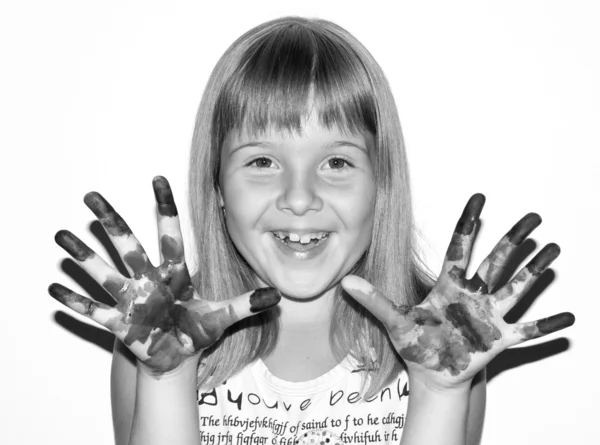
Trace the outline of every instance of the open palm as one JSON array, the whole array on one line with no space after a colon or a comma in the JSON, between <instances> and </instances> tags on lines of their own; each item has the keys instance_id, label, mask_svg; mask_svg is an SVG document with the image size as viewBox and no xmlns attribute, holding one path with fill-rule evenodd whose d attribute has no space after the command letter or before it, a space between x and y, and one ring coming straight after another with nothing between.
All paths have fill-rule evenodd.
<instances>
[{"instance_id":1,"label":"open palm","mask_svg":"<svg viewBox=\"0 0 600 445\"><path fill-rule=\"evenodd\" d=\"M78 263L88 273L110 293L118 304L111 307L78 294L59 284L54 283L48 288L51 296L75 311L106 327L130 349L138 359L157 372L166 372L177 368L186 358L198 354L219 339L225 329L239 320L277 304L281 296L272 288L260 289L226 301L210 302L202 299L192 284L185 260L178 214L170 187L166 179L162 177L155 177L153 183L158 209L158 228L160 241L161 263L158 267L152 265L142 247L125 222L106 200L96 192L87 193L84 200L87 206L94 212L105 229L132 277L125 277L112 267L69 231L62 230L57 233L55 239Z\"/></svg>"},{"instance_id":2,"label":"open palm","mask_svg":"<svg viewBox=\"0 0 600 445\"><path fill-rule=\"evenodd\" d=\"M447 252L441 273L432 290L421 304L414 306L395 305L366 281L356 276L346 276L341 283L345 290L380 319L388 331L392 342L411 372L420 372L442 387L452 387L468 381L501 351L509 347L572 325L575 317L569 313L558 314L546 319L525 323L507 324L503 318L559 254L561 249L555 244L548 244L509 282L498 290L493 291L505 269L509 256L541 222L539 215L532 213L525 216L504 236L480 266L472 278L466 278L466 272L480 216L485 200L482 194L476 194L469 200L457 225Z\"/></svg>"}]
</instances>

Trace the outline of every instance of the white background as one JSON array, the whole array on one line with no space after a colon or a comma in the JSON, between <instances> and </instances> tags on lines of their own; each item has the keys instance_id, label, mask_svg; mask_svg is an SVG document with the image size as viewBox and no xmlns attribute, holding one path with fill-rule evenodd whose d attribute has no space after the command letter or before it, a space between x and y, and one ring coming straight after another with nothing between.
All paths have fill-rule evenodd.
<instances>
[{"instance_id":1,"label":"white background","mask_svg":"<svg viewBox=\"0 0 600 445\"><path fill-rule=\"evenodd\" d=\"M112 441L109 398L110 336L83 323L46 294L47 285L56 280L83 292L87 289L62 271L64 252L53 243L54 232L68 227L101 253L106 251L90 230L93 217L81 200L86 191L99 190L120 211L151 254L156 254L152 176L161 173L170 179L181 207L185 211L187 160L196 108L210 71L228 45L248 29L268 19L291 14L331 19L355 34L375 56L387 74L396 96L410 157L417 223L430 267L437 272L456 219L468 197L479 190L488 197L475 256L480 261L499 238L524 213L537 210L545 221L533 236L539 247L552 240L562 245L563 253L541 284L519 312L526 321L568 310L576 313L576 325L528 348L510 351L492 362L484 440L486 445L544 443L598 444L598 321L600 311L597 262L598 253L600 114L600 15L595 1L451 1L389 2L295 1L200 2L40 1L4 2L0 8L0 107L3 295L0 322L2 336L0 442L4 444L106 444Z\"/></svg>"}]
</instances>

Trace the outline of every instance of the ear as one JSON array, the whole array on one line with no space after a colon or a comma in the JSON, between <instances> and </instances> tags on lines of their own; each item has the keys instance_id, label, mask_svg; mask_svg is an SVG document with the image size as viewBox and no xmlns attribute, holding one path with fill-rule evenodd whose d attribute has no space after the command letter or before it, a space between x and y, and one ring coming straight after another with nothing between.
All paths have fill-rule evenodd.
<instances>
[{"instance_id":1,"label":"ear","mask_svg":"<svg viewBox=\"0 0 600 445\"><path fill-rule=\"evenodd\" d=\"M219 186L217 186L217 194L219 202L220 207L224 207L224 200L222 195L221 190Z\"/></svg>"}]
</instances>

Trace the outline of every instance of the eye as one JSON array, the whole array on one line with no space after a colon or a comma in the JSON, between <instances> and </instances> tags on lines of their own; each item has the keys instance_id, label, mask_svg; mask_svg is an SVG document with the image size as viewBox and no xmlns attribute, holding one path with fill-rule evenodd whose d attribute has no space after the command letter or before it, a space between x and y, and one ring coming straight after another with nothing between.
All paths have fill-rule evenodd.
<instances>
[{"instance_id":1,"label":"eye","mask_svg":"<svg viewBox=\"0 0 600 445\"><path fill-rule=\"evenodd\" d=\"M268 169L272 167L274 162L270 159L266 157L260 157L254 159L247 164L245 165L249 167L254 167L260 169Z\"/></svg>"},{"instance_id":2,"label":"eye","mask_svg":"<svg viewBox=\"0 0 600 445\"><path fill-rule=\"evenodd\" d=\"M354 165L347 158L336 156L329 159L323 169L330 170L339 170L337 171L343 170L354 167Z\"/></svg>"}]
</instances>

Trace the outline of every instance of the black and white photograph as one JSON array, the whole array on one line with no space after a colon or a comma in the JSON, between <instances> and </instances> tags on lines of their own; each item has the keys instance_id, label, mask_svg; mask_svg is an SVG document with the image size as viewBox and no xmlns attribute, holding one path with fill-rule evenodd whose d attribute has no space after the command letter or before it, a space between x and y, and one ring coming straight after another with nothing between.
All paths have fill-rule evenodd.
<instances>
[{"instance_id":1,"label":"black and white photograph","mask_svg":"<svg viewBox=\"0 0 600 445\"><path fill-rule=\"evenodd\" d=\"M8 351L1 356L2 444L119 445L258 445L350 444L411 445L600 444L600 425L597 419L600 296L595 285L600 217L600 4L591 0L417 1L117 1L31 0L0 5L2 164L5 293L0 323Z\"/></svg>"}]
</instances>

